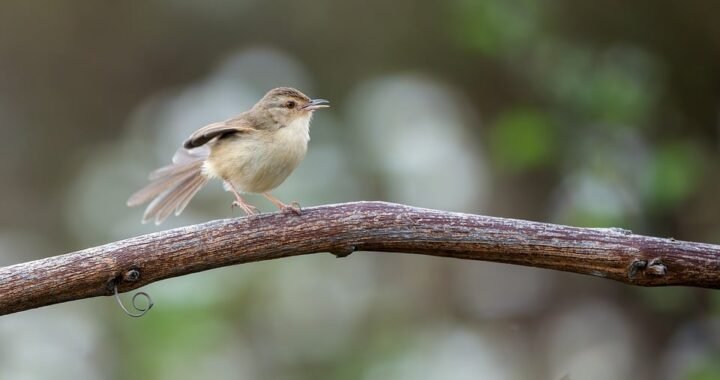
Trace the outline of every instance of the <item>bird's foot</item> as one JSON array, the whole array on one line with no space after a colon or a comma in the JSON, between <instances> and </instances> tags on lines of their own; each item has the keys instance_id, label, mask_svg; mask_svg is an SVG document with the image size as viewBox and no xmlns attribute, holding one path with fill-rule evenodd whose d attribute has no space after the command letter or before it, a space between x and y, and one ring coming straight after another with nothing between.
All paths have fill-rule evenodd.
<instances>
[{"instance_id":1,"label":"bird's foot","mask_svg":"<svg viewBox=\"0 0 720 380\"><path fill-rule=\"evenodd\" d=\"M264 192L266 193L261 193L271 202L284 214L288 214L292 213L299 216L302 214L301 209L299 203L295 201L289 204L284 203L277 198L273 196L268 192Z\"/></svg>"},{"instance_id":2,"label":"bird's foot","mask_svg":"<svg viewBox=\"0 0 720 380\"><path fill-rule=\"evenodd\" d=\"M255 207L240 200L232 201L231 208L237 207L236 206L241 208L245 213L248 216L255 215L259 213L258 209Z\"/></svg>"},{"instance_id":3,"label":"bird's foot","mask_svg":"<svg viewBox=\"0 0 720 380\"><path fill-rule=\"evenodd\" d=\"M290 214L290 213L294 214L298 216L302 215L302 211L300 205L297 201L294 201L290 204L283 204L281 208L281 212L284 214Z\"/></svg>"}]
</instances>

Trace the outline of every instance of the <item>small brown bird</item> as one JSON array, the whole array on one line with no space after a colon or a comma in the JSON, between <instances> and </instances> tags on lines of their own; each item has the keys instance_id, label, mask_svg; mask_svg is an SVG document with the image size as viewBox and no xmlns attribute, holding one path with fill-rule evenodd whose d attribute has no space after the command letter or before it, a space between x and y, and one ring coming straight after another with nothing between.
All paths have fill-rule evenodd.
<instances>
[{"instance_id":1,"label":"small brown bird","mask_svg":"<svg viewBox=\"0 0 720 380\"><path fill-rule=\"evenodd\" d=\"M248 111L226 121L210 124L198 130L187 139L172 159L172 164L153 171L149 176L150 184L132 195L126 204L132 207L151 201L143 216L143 223L154 219L158 225L171 214L179 215L199 189L211 178L218 178L224 181L225 188L236 196L232 206L238 206L248 215L257 214L257 209L241 198L241 192L261 193L282 211L300 214L300 208L294 201L292 205L285 204L268 192L279 186L299 164L305 156L309 139L309 125L314 111L320 108L329 107L329 101L322 99L311 99L296 89L282 87L271 90Z\"/></svg>"}]
</instances>

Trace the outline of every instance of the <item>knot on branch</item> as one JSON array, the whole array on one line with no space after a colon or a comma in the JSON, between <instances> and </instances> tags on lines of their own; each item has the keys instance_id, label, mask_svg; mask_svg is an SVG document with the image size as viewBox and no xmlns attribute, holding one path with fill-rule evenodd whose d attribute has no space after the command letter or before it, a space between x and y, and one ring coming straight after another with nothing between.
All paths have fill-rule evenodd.
<instances>
[{"instance_id":1,"label":"knot on branch","mask_svg":"<svg viewBox=\"0 0 720 380\"><path fill-rule=\"evenodd\" d=\"M140 277L140 271L137 269L132 269L124 273L123 278L124 281L133 282L137 281Z\"/></svg>"},{"instance_id":2,"label":"knot on branch","mask_svg":"<svg viewBox=\"0 0 720 380\"><path fill-rule=\"evenodd\" d=\"M640 274L653 276L657 276L657 277L666 275L667 271L667 267L663 264L660 258L655 258L649 261L637 259L632 262L628 267L628 278L633 279Z\"/></svg>"},{"instance_id":3,"label":"knot on branch","mask_svg":"<svg viewBox=\"0 0 720 380\"><path fill-rule=\"evenodd\" d=\"M135 282L139 280L141 273L139 268L131 268L119 276L109 282L108 286L112 291L119 306L128 316L135 317L140 317L144 315L153 307L154 303L151 297L145 292L139 292L133 295L131 303L133 311L128 310L123 304L119 296L118 285L124 281L127 282ZM145 299L145 306L141 305L137 300L139 296Z\"/></svg>"},{"instance_id":4,"label":"knot on branch","mask_svg":"<svg viewBox=\"0 0 720 380\"><path fill-rule=\"evenodd\" d=\"M663 264L659 258L654 259L649 262L648 266L647 271L650 275L659 276L663 276L667 273L667 269L665 265Z\"/></svg>"},{"instance_id":5,"label":"knot on branch","mask_svg":"<svg viewBox=\"0 0 720 380\"><path fill-rule=\"evenodd\" d=\"M350 245L346 246L341 246L334 249L329 252L336 256L336 258L341 258L349 256L352 253L356 250L356 246L354 245Z\"/></svg>"},{"instance_id":6,"label":"knot on branch","mask_svg":"<svg viewBox=\"0 0 720 380\"><path fill-rule=\"evenodd\" d=\"M139 280L141 275L140 269L136 267L132 267L132 268L117 276L109 281L106 285L109 294L112 294L115 288L119 286L124 282L130 283L135 282Z\"/></svg>"}]
</instances>

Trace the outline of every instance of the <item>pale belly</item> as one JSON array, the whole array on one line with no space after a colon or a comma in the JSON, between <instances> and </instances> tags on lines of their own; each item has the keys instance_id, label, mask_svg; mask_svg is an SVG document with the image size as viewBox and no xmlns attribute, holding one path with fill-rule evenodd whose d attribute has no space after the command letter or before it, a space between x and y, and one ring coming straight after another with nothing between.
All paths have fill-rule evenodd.
<instances>
[{"instance_id":1,"label":"pale belly","mask_svg":"<svg viewBox=\"0 0 720 380\"><path fill-rule=\"evenodd\" d=\"M297 133L303 131L287 130L282 130L269 135L265 135L252 138L245 136L241 136L220 140L212 147L210 156L206 162L204 170L209 177L218 177L233 184L236 189L243 192L262 193L275 189L288 177L304 158L307 148L307 134Z\"/></svg>"}]
</instances>

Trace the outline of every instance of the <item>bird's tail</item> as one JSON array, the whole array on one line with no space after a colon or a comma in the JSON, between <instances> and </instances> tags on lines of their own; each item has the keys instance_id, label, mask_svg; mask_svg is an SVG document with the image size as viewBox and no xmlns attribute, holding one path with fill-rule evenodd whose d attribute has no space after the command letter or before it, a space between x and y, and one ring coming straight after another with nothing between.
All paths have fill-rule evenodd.
<instances>
[{"instance_id":1,"label":"bird's tail","mask_svg":"<svg viewBox=\"0 0 720 380\"><path fill-rule=\"evenodd\" d=\"M195 152L179 151L173 159L173 163L152 172L149 176L150 184L133 194L127 202L128 206L133 207L151 201L144 213L142 222L145 223L154 219L155 224L160 224L173 213L178 216L187 205L192 198L209 179L202 171L203 163L207 156L207 152Z\"/></svg>"}]
</instances>

